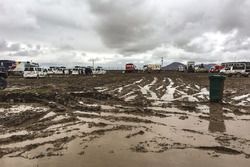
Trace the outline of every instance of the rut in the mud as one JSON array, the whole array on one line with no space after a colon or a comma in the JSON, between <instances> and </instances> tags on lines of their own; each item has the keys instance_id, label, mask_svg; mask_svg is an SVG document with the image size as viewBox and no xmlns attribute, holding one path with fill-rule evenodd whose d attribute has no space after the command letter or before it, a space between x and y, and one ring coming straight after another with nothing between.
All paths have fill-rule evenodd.
<instances>
[{"instance_id":1,"label":"rut in the mud","mask_svg":"<svg viewBox=\"0 0 250 167\"><path fill-rule=\"evenodd\" d=\"M71 143L77 142L80 147L74 154L85 156L88 146L93 144L98 139L102 139L113 132L121 134L121 140L126 144L124 149L133 152L147 152L161 153L169 150L194 149L206 151L221 155L226 154L243 155L248 159L250 152L250 135L247 128L250 124L250 99L249 90L239 90L226 84L224 103L217 105L209 103L208 85L207 76L188 76L177 74L160 74L154 75L133 74L129 75L110 75L91 78L92 77L74 79L68 78L36 80L31 85L28 81L20 79L22 83L11 79L12 87L20 87L20 89L11 89L11 87L4 91L0 92L0 150L0 157L4 158L13 157L22 157L26 159L38 159L43 157L64 156L70 148ZM244 80L245 84L249 84L247 80ZM110 151L115 154L116 150Z\"/></svg>"}]
</instances>

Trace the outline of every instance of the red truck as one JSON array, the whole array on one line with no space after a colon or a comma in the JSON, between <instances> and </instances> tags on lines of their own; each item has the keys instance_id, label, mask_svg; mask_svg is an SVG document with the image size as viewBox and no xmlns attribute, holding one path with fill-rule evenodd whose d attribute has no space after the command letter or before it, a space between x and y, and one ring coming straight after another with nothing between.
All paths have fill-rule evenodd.
<instances>
[{"instance_id":1,"label":"red truck","mask_svg":"<svg viewBox=\"0 0 250 167\"><path fill-rule=\"evenodd\" d=\"M125 65L125 73L133 73L137 72L136 66L132 63L129 63Z\"/></svg>"},{"instance_id":2,"label":"red truck","mask_svg":"<svg viewBox=\"0 0 250 167\"><path fill-rule=\"evenodd\" d=\"M219 73L220 71L221 70L225 67L220 65L216 65L212 67L209 69L210 74L211 73Z\"/></svg>"}]
</instances>

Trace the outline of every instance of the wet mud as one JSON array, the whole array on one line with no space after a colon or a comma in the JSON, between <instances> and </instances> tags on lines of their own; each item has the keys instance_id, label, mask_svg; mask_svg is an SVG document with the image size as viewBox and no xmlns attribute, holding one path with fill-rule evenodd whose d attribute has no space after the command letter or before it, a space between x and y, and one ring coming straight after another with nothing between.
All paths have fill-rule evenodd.
<instances>
[{"instance_id":1,"label":"wet mud","mask_svg":"<svg viewBox=\"0 0 250 167\"><path fill-rule=\"evenodd\" d=\"M235 161L240 166L248 166L250 159L250 88L250 78L227 78L225 83L224 98L222 103L218 104L209 102L209 83L207 74L189 74L169 72L170 73L152 74L108 74L103 76L87 77L72 77L33 79L9 78L9 87L5 90L0 92L0 161L1 167L18 166L40 166L73 166L100 166L196 166L202 161L205 166L235 166Z\"/></svg>"}]
</instances>

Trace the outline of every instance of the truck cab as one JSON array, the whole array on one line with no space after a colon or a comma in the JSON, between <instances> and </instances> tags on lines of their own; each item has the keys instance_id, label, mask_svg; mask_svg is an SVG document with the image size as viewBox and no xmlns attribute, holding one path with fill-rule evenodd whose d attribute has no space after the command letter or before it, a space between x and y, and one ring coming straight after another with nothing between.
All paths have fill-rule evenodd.
<instances>
[{"instance_id":1,"label":"truck cab","mask_svg":"<svg viewBox=\"0 0 250 167\"><path fill-rule=\"evenodd\" d=\"M194 73L195 71L195 62L193 61L188 61L187 64L187 72L190 73Z\"/></svg>"},{"instance_id":2,"label":"truck cab","mask_svg":"<svg viewBox=\"0 0 250 167\"><path fill-rule=\"evenodd\" d=\"M137 71L136 68L136 67L133 63L129 63L125 65L125 73L133 73Z\"/></svg>"},{"instance_id":3,"label":"truck cab","mask_svg":"<svg viewBox=\"0 0 250 167\"><path fill-rule=\"evenodd\" d=\"M215 65L209 69L209 73L219 73L220 71L221 70L225 67L220 65L219 65Z\"/></svg>"}]
</instances>

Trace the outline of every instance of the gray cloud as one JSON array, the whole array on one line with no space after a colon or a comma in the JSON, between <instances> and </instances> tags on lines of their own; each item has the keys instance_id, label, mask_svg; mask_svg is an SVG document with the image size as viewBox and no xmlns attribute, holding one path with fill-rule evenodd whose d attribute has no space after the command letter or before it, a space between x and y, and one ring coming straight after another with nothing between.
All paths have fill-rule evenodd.
<instances>
[{"instance_id":1,"label":"gray cloud","mask_svg":"<svg viewBox=\"0 0 250 167\"><path fill-rule=\"evenodd\" d=\"M149 40L153 40L154 36L157 32L153 20L153 9L143 8L147 5L146 1L139 0L127 1L119 0L113 1L109 1L89 0L90 7L92 12L97 16L96 30L100 35L103 41L107 47L117 49L121 51L128 52L140 52L145 51L145 48L151 48L158 45L158 43L149 42Z\"/></svg>"},{"instance_id":2,"label":"gray cloud","mask_svg":"<svg viewBox=\"0 0 250 167\"><path fill-rule=\"evenodd\" d=\"M0 51L19 51L20 49L20 44L18 43L8 44L5 40L1 40L3 41L0 41Z\"/></svg>"},{"instance_id":3,"label":"gray cloud","mask_svg":"<svg viewBox=\"0 0 250 167\"><path fill-rule=\"evenodd\" d=\"M232 0L226 0L218 2L214 0L201 2L196 0L183 1L183 5L170 1L163 2L159 0L153 1L149 0L145 1L141 0L130 0L126 1L120 0L88 0L92 11L96 16L98 21L96 25L96 30L99 34L107 47L116 49L121 53L130 54L147 51L163 43L171 43L180 47L184 47L194 38L200 36L204 33L209 32L215 32L219 31L227 33L235 29L239 30L239 35L249 35L248 33L250 26L248 21L248 17L250 14L249 7L249 3L245 0L236 1ZM197 52L201 52L199 48L196 48ZM158 5L156 8L154 4Z\"/></svg>"},{"instance_id":4,"label":"gray cloud","mask_svg":"<svg viewBox=\"0 0 250 167\"><path fill-rule=\"evenodd\" d=\"M250 59L248 52L250 52L250 24L249 20L250 12L250 0L225 0L221 1L215 0L205 0L201 2L200 0L127 0L74 0L70 1L66 0L27 0L23 1L13 0L2 0L0 3L0 39L5 39L0 41L0 54L6 58L33 59L44 63L49 62L56 62L65 59L61 62L78 62L89 63L88 60L94 57L101 63L103 62L110 65L113 63L116 65L122 62L133 61L141 64L147 62L158 62L162 56L167 58L172 61L186 61L190 59L198 61L222 61L231 59L237 56L240 59ZM27 47L22 48L23 44ZM113 55L119 55L118 58Z\"/></svg>"}]
</instances>

